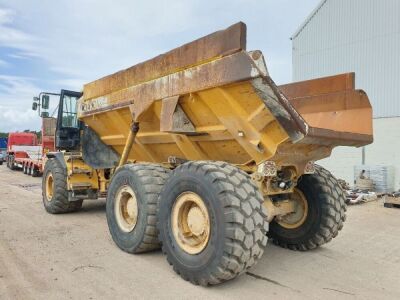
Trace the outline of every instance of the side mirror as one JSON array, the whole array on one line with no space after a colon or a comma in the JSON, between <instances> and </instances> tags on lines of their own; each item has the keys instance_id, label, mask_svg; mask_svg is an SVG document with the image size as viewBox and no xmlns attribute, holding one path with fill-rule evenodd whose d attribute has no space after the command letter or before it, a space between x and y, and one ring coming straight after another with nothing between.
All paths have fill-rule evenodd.
<instances>
[{"instance_id":1,"label":"side mirror","mask_svg":"<svg viewBox=\"0 0 400 300\"><path fill-rule=\"evenodd\" d=\"M49 107L49 99L50 99L49 95L43 95L42 98L42 108L44 109L48 109Z\"/></svg>"},{"instance_id":2,"label":"side mirror","mask_svg":"<svg viewBox=\"0 0 400 300\"><path fill-rule=\"evenodd\" d=\"M33 102L32 105L32 110L36 111L38 108L38 103L37 102Z\"/></svg>"},{"instance_id":3,"label":"side mirror","mask_svg":"<svg viewBox=\"0 0 400 300\"><path fill-rule=\"evenodd\" d=\"M41 112L41 117L44 118L48 118L49 117L49 113L47 112Z\"/></svg>"}]
</instances>

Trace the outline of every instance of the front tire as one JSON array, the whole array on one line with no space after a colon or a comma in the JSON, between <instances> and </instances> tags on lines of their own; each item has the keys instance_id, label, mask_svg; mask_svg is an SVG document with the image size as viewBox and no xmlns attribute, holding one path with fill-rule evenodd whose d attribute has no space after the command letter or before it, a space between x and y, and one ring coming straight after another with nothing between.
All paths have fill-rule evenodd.
<instances>
[{"instance_id":1,"label":"front tire","mask_svg":"<svg viewBox=\"0 0 400 300\"><path fill-rule=\"evenodd\" d=\"M15 160L14 156L10 156L9 161L10 169L12 170L16 170L17 168L15 164Z\"/></svg>"},{"instance_id":2,"label":"front tire","mask_svg":"<svg viewBox=\"0 0 400 300\"><path fill-rule=\"evenodd\" d=\"M158 232L156 226L159 201L159 195L166 179L168 178L170 171L156 164L130 164L119 168L112 178L108 191L106 205L106 213L108 226L112 237L114 241L120 249L129 253L139 253L159 249L160 245L158 238Z\"/></svg>"},{"instance_id":3,"label":"front tire","mask_svg":"<svg viewBox=\"0 0 400 300\"><path fill-rule=\"evenodd\" d=\"M336 178L328 171L317 165L315 174L304 175L300 177L297 187L298 191L298 197L303 198L305 210L307 214L302 222L295 223L290 221L291 216L285 217L279 220L275 220L270 223L270 227L269 236L276 245L294 250L306 251L316 248L332 240L332 238L336 237L341 229L346 218L346 205L345 203L346 197Z\"/></svg>"},{"instance_id":4,"label":"front tire","mask_svg":"<svg viewBox=\"0 0 400 300\"><path fill-rule=\"evenodd\" d=\"M74 212L78 210L82 207L83 200L73 201L70 202L68 199L67 178L66 170L62 167L61 163L54 159L49 159L46 163L44 171L44 175L42 181L42 197L44 206L47 212L52 214L56 214ZM31 171L31 168L27 169Z\"/></svg>"},{"instance_id":5,"label":"front tire","mask_svg":"<svg viewBox=\"0 0 400 300\"><path fill-rule=\"evenodd\" d=\"M36 167L32 166L32 177L38 177L40 176L40 172Z\"/></svg>"},{"instance_id":6,"label":"front tire","mask_svg":"<svg viewBox=\"0 0 400 300\"><path fill-rule=\"evenodd\" d=\"M235 167L224 162L195 161L184 164L175 169L165 185L160 197L160 205L158 229L160 233L159 238L162 243L162 250L166 255L168 261L182 278L194 284L208 285L218 284L234 278L253 266L263 254L267 241L266 234L269 226L266 221L266 211L262 205L263 199L259 191L247 174Z\"/></svg>"}]
</instances>

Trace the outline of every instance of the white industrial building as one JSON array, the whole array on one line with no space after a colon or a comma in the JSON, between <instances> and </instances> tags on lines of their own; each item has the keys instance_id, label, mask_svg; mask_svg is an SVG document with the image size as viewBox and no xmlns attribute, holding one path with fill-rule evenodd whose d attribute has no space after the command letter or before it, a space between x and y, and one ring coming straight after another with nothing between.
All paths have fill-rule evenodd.
<instances>
[{"instance_id":1,"label":"white industrial building","mask_svg":"<svg viewBox=\"0 0 400 300\"><path fill-rule=\"evenodd\" d=\"M293 62L293 81L298 81L349 72L356 72L356 88L366 90L373 108L374 122L374 143L365 147L364 157L366 165L380 165L393 166L394 172L394 188L398 189L400 185L400 0L323 0L292 36ZM320 162L328 168L338 177L353 183L354 177L354 166L362 164L363 154L361 148L340 147L335 149L331 157Z\"/></svg>"}]
</instances>

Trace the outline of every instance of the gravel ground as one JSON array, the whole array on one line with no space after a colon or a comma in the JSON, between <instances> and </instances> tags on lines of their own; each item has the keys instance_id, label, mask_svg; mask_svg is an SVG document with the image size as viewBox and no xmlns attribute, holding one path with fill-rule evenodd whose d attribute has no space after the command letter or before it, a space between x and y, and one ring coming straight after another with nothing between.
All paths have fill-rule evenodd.
<instances>
[{"instance_id":1,"label":"gravel ground","mask_svg":"<svg viewBox=\"0 0 400 300\"><path fill-rule=\"evenodd\" d=\"M175 274L160 251L139 255L130 255L119 250L112 240L108 231L105 213L105 200L86 201L81 212L62 215L50 215L44 211L41 198L41 180L7 169L4 164L0 170L0 299L154 299L339 299L400 299L400 208L384 208L380 201L349 207L347 221L339 236L330 243L316 250L308 252L295 252L268 245L264 255L257 265L246 274L230 282L215 287L207 288L191 285Z\"/></svg>"}]
</instances>

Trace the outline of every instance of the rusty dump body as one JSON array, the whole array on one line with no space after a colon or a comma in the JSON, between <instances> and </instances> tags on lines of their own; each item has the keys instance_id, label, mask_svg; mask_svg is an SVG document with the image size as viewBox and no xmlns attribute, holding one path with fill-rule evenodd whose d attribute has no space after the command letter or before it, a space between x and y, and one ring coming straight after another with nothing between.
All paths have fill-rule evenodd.
<instances>
[{"instance_id":1,"label":"rusty dump body","mask_svg":"<svg viewBox=\"0 0 400 300\"><path fill-rule=\"evenodd\" d=\"M340 145L361 147L372 142L372 110L367 96L363 91L355 89L355 79L352 73L277 86L269 75L263 55L260 51L246 51L246 26L242 22L184 45L152 59L85 85L82 96L78 101L77 114L82 123L74 127L57 127L57 138L65 137L63 151L49 154L43 177L43 204L49 213L71 212L81 209L83 200L106 196L106 217L111 236L118 247L129 253L140 253L162 248L174 270L183 278L195 284L208 285L218 284L234 278L252 267L263 254L268 238L284 248L305 251L321 246L336 237L345 220L345 194L333 174L312 162L330 156L333 148ZM60 105L59 116L69 113L65 105ZM64 101L68 95L60 97L60 104Z\"/></svg>"},{"instance_id":2,"label":"rusty dump body","mask_svg":"<svg viewBox=\"0 0 400 300\"><path fill-rule=\"evenodd\" d=\"M278 167L295 166L298 175L302 174L307 163L328 157L333 147L342 145L358 147L372 143L372 109L367 96L362 90L355 90L354 77L352 73L277 86L269 75L263 55L260 51L246 51L246 26L241 22L230 27L189 43L150 60L85 85L78 107L78 117L95 132L103 143L112 147L118 154L122 155L133 122L137 122L140 128L127 160L169 164L175 158L186 160L222 160L236 165L249 172L255 171L260 163L272 160Z\"/></svg>"}]
</instances>

